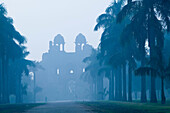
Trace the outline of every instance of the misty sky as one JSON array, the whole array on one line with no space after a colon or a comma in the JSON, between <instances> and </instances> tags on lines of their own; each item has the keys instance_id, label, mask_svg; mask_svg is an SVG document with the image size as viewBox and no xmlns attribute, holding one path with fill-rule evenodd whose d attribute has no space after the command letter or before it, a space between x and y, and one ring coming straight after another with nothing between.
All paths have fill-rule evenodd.
<instances>
[{"instance_id":1,"label":"misty sky","mask_svg":"<svg viewBox=\"0 0 170 113\"><path fill-rule=\"evenodd\" d=\"M5 7L6 7L8 12L8 16L12 17L14 20L14 24L16 28L20 33L26 37L28 41L27 45L29 52L30 50L30 56L29 54L28 59L35 60L41 60L42 53L47 52L48 48L49 41L54 39L54 38L57 34L61 34L63 35L65 39L66 45L65 47L66 51L74 51L74 41L76 37L79 33L83 33L86 37L88 41L88 43L94 46L96 48L99 42L101 31L99 32L94 32L93 29L96 23L96 19L99 15L105 11L106 7L110 4L112 0L1 0L0 4L1 3L4 3Z\"/></svg>"}]
</instances>

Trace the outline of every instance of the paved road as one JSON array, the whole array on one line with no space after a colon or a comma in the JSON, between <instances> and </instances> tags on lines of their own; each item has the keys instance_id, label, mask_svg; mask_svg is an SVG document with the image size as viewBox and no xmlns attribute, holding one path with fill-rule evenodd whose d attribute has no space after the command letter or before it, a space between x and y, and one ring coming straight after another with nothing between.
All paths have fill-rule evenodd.
<instances>
[{"instance_id":1,"label":"paved road","mask_svg":"<svg viewBox=\"0 0 170 113\"><path fill-rule=\"evenodd\" d=\"M56 103L50 103L36 107L29 110L24 113L95 113L91 111L90 108L89 108L86 106L84 106L80 104L72 102L60 102Z\"/></svg>"}]
</instances>

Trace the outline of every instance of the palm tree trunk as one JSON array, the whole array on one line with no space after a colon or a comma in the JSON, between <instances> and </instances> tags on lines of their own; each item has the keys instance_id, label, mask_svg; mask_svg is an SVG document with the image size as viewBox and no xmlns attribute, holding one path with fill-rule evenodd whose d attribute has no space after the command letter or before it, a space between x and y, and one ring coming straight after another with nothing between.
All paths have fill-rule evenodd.
<instances>
[{"instance_id":1,"label":"palm tree trunk","mask_svg":"<svg viewBox=\"0 0 170 113\"><path fill-rule=\"evenodd\" d=\"M98 79L97 82L97 92L98 90L97 94L98 96L97 95L97 100L103 100L103 92L104 94L103 89L103 76L102 75L98 75L97 78Z\"/></svg>"},{"instance_id":2,"label":"palm tree trunk","mask_svg":"<svg viewBox=\"0 0 170 113\"><path fill-rule=\"evenodd\" d=\"M97 86L98 84L98 78L97 80L98 75L94 73L93 75L95 75L95 82L94 80L95 87L95 92L94 97L95 95L95 100L97 100L98 96L97 92L98 92Z\"/></svg>"},{"instance_id":3,"label":"palm tree trunk","mask_svg":"<svg viewBox=\"0 0 170 113\"><path fill-rule=\"evenodd\" d=\"M97 100L97 75L95 73L91 73L89 74L94 75L94 78L92 78L92 82L94 86L93 87L94 92L93 90L93 96L94 100Z\"/></svg>"},{"instance_id":4,"label":"palm tree trunk","mask_svg":"<svg viewBox=\"0 0 170 113\"><path fill-rule=\"evenodd\" d=\"M145 75L141 75L141 101L142 103L146 103L147 102L146 91L146 76Z\"/></svg>"},{"instance_id":5,"label":"palm tree trunk","mask_svg":"<svg viewBox=\"0 0 170 113\"><path fill-rule=\"evenodd\" d=\"M6 104L9 103L9 99L8 88L8 80L7 69L6 71L7 67L7 63L8 63L6 59L7 59L6 54L5 56L5 51L2 57L2 103Z\"/></svg>"},{"instance_id":6,"label":"palm tree trunk","mask_svg":"<svg viewBox=\"0 0 170 113\"><path fill-rule=\"evenodd\" d=\"M110 76L109 85L109 100L114 100L114 71L113 68L110 72Z\"/></svg>"},{"instance_id":7,"label":"palm tree trunk","mask_svg":"<svg viewBox=\"0 0 170 113\"><path fill-rule=\"evenodd\" d=\"M112 75L110 75L109 82L109 100L112 100Z\"/></svg>"},{"instance_id":8,"label":"palm tree trunk","mask_svg":"<svg viewBox=\"0 0 170 113\"><path fill-rule=\"evenodd\" d=\"M153 103L157 103L156 91L155 80L156 73L152 71L151 72L151 98L150 102ZM150 52L151 50L150 54L151 52L151 61L154 55L153 51L155 50L151 49ZM151 63L151 67L154 67L154 64Z\"/></svg>"},{"instance_id":9,"label":"palm tree trunk","mask_svg":"<svg viewBox=\"0 0 170 113\"><path fill-rule=\"evenodd\" d=\"M164 89L164 78L162 76L161 81L161 103L164 104L165 104L166 100Z\"/></svg>"},{"instance_id":10,"label":"palm tree trunk","mask_svg":"<svg viewBox=\"0 0 170 113\"><path fill-rule=\"evenodd\" d=\"M17 75L16 85L17 83L16 88L16 101L17 103L21 103L21 87L22 83L21 85L21 79L20 75Z\"/></svg>"},{"instance_id":11,"label":"palm tree trunk","mask_svg":"<svg viewBox=\"0 0 170 113\"><path fill-rule=\"evenodd\" d=\"M96 101L97 99L97 79L94 84L94 97Z\"/></svg>"},{"instance_id":12,"label":"palm tree trunk","mask_svg":"<svg viewBox=\"0 0 170 113\"><path fill-rule=\"evenodd\" d=\"M5 71L4 73L5 69L4 70L5 66L5 59L3 54L2 57L2 103L5 103L4 97L5 95L5 91L4 93L5 87Z\"/></svg>"},{"instance_id":13,"label":"palm tree trunk","mask_svg":"<svg viewBox=\"0 0 170 113\"><path fill-rule=\"evenodd\" d=\"M141 101L142 103L146 103L147 102L146 91L146 76L145 75L141 75Z\"/></svg>"},{"instance_id":14,"label":"palm tree trunk","mask_svg":"<svg viewBox=\"0 0 170 113\"><path fill-rule=\"evenodd\" d=\"M2 102L2 88L3 84L1 83L3 83L2 76L2 59L0 59L0 105Z\"/></svg>"},{"instance_id":15,"label":"palm tree trunk","mask_svg":"<svg viewBox=\"0 0 170 113\"><path fill-rule=\"evenodd\" d=\"M4 83L5 81L5 87L4 85L5 88L4 93L5 91L4 100L5 98L5 103L9 103L9 80L8 67L9 60L7 56L5 58L5 66L4 64L5 68L4 66L5 74L5 79Z\"/></svg>"},{"instance_id":16,"label":"palm tree trunk","mask_svg":"<svg viewBox=\"0 0 170 113\"><path fill-rule=\"evenodd\" d=\"M119 100L119 77L118 68L116 68L115 73L116 71L115 78L115 100Z\"/></svg>"},{"instance_id":17,"label":"palm tree trunk","mask_svg":"<svg viewBox=\"0 0 170 113\"><path fill-rule=\"evenodd\" d=\"M90 95L90 100L93 100L93 96L94 92L93 87L93 83L90 81L89 85L90 84L89 86L91 94Z\"/></svg>"},{"instance_id":18,"label":"palm tree trunk","mask_svg":"<svg viewBox=\"0 0 170 113\"><path fill-rule=\"evenodd\" d=\"M142 103L146 103L147 102L146 89L146 75L141 75L141 101ZM141 62L141 66L144 66L144 57Z\"/></svg>"},{"instance_id":19,"label":"palm tree trunk","mask_svg":"<svg viewBox=\"0 0 170 113\"><path fill-rule=\"evenodd\" d=\"M114 100L115 99L114 88L115 87L114 82L114 74L115 76L113 68L111 72L112 72L112 100Z\"/></svg>"},{"instance_id":20,"label":"palm tree trunk","mask_svg":"<svg viewBox=\"0 0 170 113\"><path fill-rule=\"evenodd\" d=\"M151 72L151 98L150 102L153 103L157 103L156 91L155 82L155 76L154 72Z\"/></svg>"},{"instance_id":21,"label":"palm tree trunk","mask_svg":"<svg viewBox=\"0 0 170 113\"><path fill-rule=\"evenodd\" d=\"M155 38L153 34L153 30L152 32L153 28L152 30L151 27L152 15L153 14L150 14L148 18L148 36L150 51L150 56L151 64L150 65L153 69L155 65L153 63L155 62L153 62L155 55L156 57L155 50ZM153 103L157 103L156 91L155 84L155 77L156 73L152 71L151 74L151 98L150 102ZM149 8L151 9L150 12L150 13L154 12L153 11L153 8Z\"/></svg>"},{"instance_id":22,"label":"palm tree trunk","mask_svg":"<svg viewBox=\"0 0 170 113\"><path fill-rule=\"evenodd\" d=\"M36 103L36 73L34 71L34 103Z\"/></svg>"},{"instance_id":23,"label":"palm tree trunk","mask_svg":"<svg viewBox=\"0 0 170 113\"><path fill-rule=\"evenodd\" d=\"M132 70L130 64L128 67L129 80L128 85L128 102L132 102Z\"/></svg>"},{"instance_id":24,"label":"palm tree trunk","mask_svg":"<svg viewBox=\"0 0 170 113\"><path fill-rule=\"evenodd\" d=\"M123 100L122 99L122 73L121 66L119 66L118 71L119 83L119 101Z\"/></svg>"},{"instance_id":25,"label":"palm tree trunk","mask_svg":"<svg viewBox=\"0 0 170 113\"><path fill-rule=\"evenodd\" d=\"M127 101L127 97L126 86L126 63L124 63L122 68L123 70L123 96L122 100L125 101Z\"/></svg>"}]
</instances>

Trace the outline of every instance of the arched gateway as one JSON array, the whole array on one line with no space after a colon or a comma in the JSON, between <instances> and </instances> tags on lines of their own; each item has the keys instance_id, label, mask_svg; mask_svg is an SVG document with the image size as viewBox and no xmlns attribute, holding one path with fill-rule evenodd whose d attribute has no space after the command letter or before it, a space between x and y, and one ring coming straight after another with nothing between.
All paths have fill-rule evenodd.
<instances>
[{"instance_id":1,"label":"arched gateway","mask_svg":"<svg viewBox=\"0 0 170 113\"><path fill-rule=\"evenodd\" d=\"M44 70L38 70L36 73L36 85L42 88L42 92L41 92L36 95L36 100L39 101L44 101L47 96L48 100L48 101L67 100L81 100L88 99L89 97L89 89L88 84L84 82L81 78L82 73L85 71L85 64L82 62L85 57L89 56L91 52L92 46L88 45L86 39L84 35L80 34L76 37L75 44L75 52L67 52L64 50L65 42L63 36L59 34L55 37L53 43L51 40L49 43L49 48L48 52L43 54L42 59L40 63Z\"/></svg>"}]
</instances>

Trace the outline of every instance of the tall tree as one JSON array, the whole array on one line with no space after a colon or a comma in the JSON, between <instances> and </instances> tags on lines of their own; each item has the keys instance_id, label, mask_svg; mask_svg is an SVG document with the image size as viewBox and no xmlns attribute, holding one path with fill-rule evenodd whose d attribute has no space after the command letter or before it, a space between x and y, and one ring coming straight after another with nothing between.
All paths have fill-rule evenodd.
<instances>
[{"instance_id":1,"label":"tall tree","mask_svg":"<svg viewBox=\"0 0 170 113\"><path fill-rule=\"evenodd\" d=\"M91 85L91 87L93 95L94 98L97 99L99 98L98 93L98 92L97 88L100 83L97 82L99 82L97 78L98 78L98 73L100 66L99 62L97 58L98 53L97 50L93 49L92 48L92 52L90 56L85 58L83 61L83 62L87 64L87 67L85 68L86 72L85 70L86 74L84 75L84 79L88 81L90 81ZM94 85L94 89L93 87Z\"/></svg>"},{"instance_id":2,"label":"tall tree","mask_svg":"<svg viewBox=\"0 0 170 113\"><path fill-rule=\"evenodd\" d=\"M149 0L151 1L145 0L143 0L139 1L133 1L124 6L122 10L119 14L117 20L117 22L120 22L128 15L132 17L132 19L131 23L135 22L132 20L138 20L135 29L143 27L146 31L145 36L148 40L150 49L150 59L152 62L155 56L156 56L155 53L157 44L156 41L158 42L159 41L160 43L163 42L163 29L165 29L169 31L169 17L168 17L170 13L169 12L169 8L167 4L169 4L170 2L170 1L160 0ZM153 72L151 72L151 102L157 102L155 84L155 73ZM154 67L153 63L150 63L151 67ZM161 19L162 20L158 19L158 14Z\"/></svg>"},{"instance_id":3,"label":"tall tree","mask_svg":"<svg viewBox=\"0 0 170 113\"><path fill-rule=\"evenodd\" d=\"M120 44L120 35L125 25L125 23L124 23L120 25L116 24L116 16L121 9L122 1L118 1L120 2L114 2L106 9L105 13L100 15L97 20L97 25L96 25L94 30L96 31L100 28L103 28L104 30L101 37L101 43L99 44L100 54L100 60L103 64L112 66L114 70L115 74L113 74L112 73L110 78L114 78L113 77L112 75L116 75L115 78L119 80L117 81L116 79L115 85L116 89L115 90L115 99L122 100L122 72L121 74L122 65L124 65L123 67L125 68L125 58L123 55L123 50ZM118 57L119 60L121 62L117 63L115 62L115 58L116 60ZM126 87L124 87L124 94L126 94ZM125 75L124 80L125 78L124 83L126 80L126 75ZM124 70L124 74L126 74L125 71L125 69ZM125 97L125 101L126 99L126 95L124 95ZM123 58L121 59L119 59L119 58Z\"/></svg>"},{"instance_id":4,"label":"tall tree","mask_svg":"<svg viewBox=\"0 0 170 113\"><path fill-rule=\"evenodd\" d=\"M7 12L3 5L4 4L0 4L0 38L0 50L1 66L2 66L1 71L2 72L1 75L2 82L1 85L1 90L2 96L1 101L4 103L9 103L9 90L8 81L9 77L8 72L9 59L13 59L16 55L16 58L18 54L16 51L16 54L10 54L14 52L14 48L20 47L25 41L25 38L17 31L15 29L13 25L13 20L5 15L7 15Z\"/></svg>"}]
</instances>

